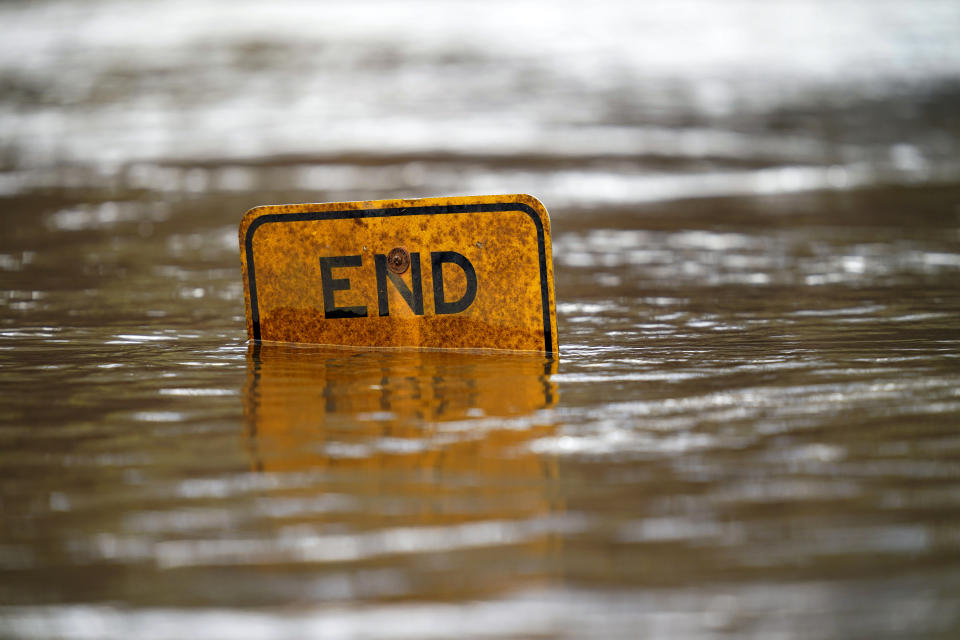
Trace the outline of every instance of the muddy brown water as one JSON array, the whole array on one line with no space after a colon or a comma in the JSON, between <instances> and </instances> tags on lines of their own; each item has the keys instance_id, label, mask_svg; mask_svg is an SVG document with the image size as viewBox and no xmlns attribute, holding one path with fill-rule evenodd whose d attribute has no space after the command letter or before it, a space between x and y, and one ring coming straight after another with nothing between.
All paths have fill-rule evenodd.
<instances>
[{"instance_id":1,"label":"muddy brown water","mask_svg":"<svg viewBox=\"0 0 960 640\"><path fill-rule=\"evenodd\" d=\"M148 235L141 228L157 204L139 199L115 206L85 195L8 199L5 214L18 220L0 241L5 259L1 357L2 618L19 634L76 633L86 622L103 629L209 629L214 636L263 628L269 637L329 626L387 636L464 630L481 635L627 635L636 623L688 634L792 633L841 638L853 631L895 637L905 628L947 638L958 630L960 539L960 348L958 186L756 199L709 200L623 209L559 210L553 216L561 352L558 364L527 356L363 352L245 343L235 225L251 198L188 196L168 202ZM137 214L76 230L67 221L101 219L114 210ZM398 630L371 622L396 619Z\"/></svg>"},{"instance_id":2,"label":"muddy brown water","mask_svg":"<svg viewBox=\"0 0 960 640\"><path fill-rule=\"evenodd\" d=\"M492 2L480 4L360 1L323 9L291 2L136 3L102 0L87 3L33 2L0 5L0 580L0 637L33 638L952 638L960 635L960 105L956 82L960 17L956 3L750 2L664 4ZM511 192L537 195L551 212L560 350L557 362L527 355L356 351L246 342L237 228L244 211L259 204Z\"/></svg>"}]
</instances>

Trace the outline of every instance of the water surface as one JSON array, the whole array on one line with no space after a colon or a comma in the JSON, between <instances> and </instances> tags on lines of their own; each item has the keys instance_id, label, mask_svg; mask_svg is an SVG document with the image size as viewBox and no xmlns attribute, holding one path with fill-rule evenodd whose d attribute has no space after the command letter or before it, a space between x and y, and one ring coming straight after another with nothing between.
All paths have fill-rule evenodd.
<instances>
[{"instance_id":1,"label":"water surface","mask_svg":"<svg viewBox=\"0 0 960 640\"><path fill-rule=\"evenodd\" d=\"M955 3L828 3L812 2L655 5L602 2L593 10L525 3L445 4L418 1L321 10L290 2L260 9L223 3L37 2L2 6L0 124L0 635L21 638L480 638L955 637L960 631L960 176L957 168L959 24ZM517 355L361 351L246 342L236 225L247 208L266 203L515 191L539 195L552 214L560 361Z\"/></svg>"}]
</instances>

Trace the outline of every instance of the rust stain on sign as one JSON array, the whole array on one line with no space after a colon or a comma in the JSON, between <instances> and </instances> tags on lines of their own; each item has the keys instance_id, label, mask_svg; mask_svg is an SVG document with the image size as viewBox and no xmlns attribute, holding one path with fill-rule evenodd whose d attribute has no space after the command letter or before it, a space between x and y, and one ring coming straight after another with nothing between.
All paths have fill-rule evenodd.
<instances>
[{"instance_id":1,"label":"rust stain on sign","mask_svg":"<svg viewBox=\"0 0 960 640\"><path fill-rule=\"evenodd\" d=\"M248 211L239 228L249 338L256 340L370 347L399 347L519 350L557 354L557 334L549 219L540 201L527 195L484 196L265 206Z\"/></svg>"}]
</instances>

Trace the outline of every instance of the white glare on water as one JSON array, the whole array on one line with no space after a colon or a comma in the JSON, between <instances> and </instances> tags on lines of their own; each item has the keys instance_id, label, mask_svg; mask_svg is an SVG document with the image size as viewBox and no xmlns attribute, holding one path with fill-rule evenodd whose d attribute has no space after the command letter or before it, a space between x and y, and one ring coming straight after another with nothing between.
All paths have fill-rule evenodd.
<instances>
[{"instance_id":1,"label":"white glare on water","mask_svg":"<svg viewBox=\"0 0 960 640\"><path fill-rule=\"evenodd\" d=\"M882 180L934 180L959 174L955 139L888 132L872 123L868 113L880 106L909 119L895 103L911 92L922 93L954 80L960 64L960 5L951 1L889 2L807 0L771 3L686 1L666 3L602 2L389 2L366 0L346 4L209 0L205 2L8 3L1 8L0 73L10 88L0 100L0 144L20 167L74 166L46 176L0 171L0 192L19 192L33 184L145 179L159 189L169 170L155 166L156 161L268 157L286 154L333 157L349 154L436 153L631 158L665 154L673 157L775 160L784 166L770 170L654 176L644 168L567 174L466 171L449 177L449 191L533 191L563 203L626 202L745 193L776 193L818 188L849 188ZM305 189L418 189L422 184L392 170L324 166L306 177ZM868 114L827 128L846 140L824 139L822 131L772 131L765 121L780 114L824 109ZM255 182L243 168L212 176L199 169L185 172L187 190L238 189Z\"/></svg>"}]
</instances>

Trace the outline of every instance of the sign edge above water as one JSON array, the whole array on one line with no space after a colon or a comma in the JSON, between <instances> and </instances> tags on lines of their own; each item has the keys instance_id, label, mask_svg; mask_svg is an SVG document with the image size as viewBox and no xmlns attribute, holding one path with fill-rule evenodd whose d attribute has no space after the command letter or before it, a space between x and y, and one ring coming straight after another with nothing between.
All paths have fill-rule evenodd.
<instances>
[{"instance_id":1,"label":"sign edge above water","mask_svg":"<svg viewBox=\"0 0 960 640\"><path fill-rule=\"evenodd\" d=\"M260 338L259 315L255 318L253 312L257 294L254 271L247 267L253 263L253 238L258 228L267 222L278 222L289 216L291 221L306 221L312 218L297 218L325 213L346 214L333 219L368 217L361 212L389 211L402 215L406 209L421 209L430 208L445 209L444 213L467 213L487 211L522 211L529 216L537 227L541 293L541 309L544 322L544 347L540 349L523 350L488 347L441 347L417 345L392 346L368 345L360 348L383 349L435 349L480 352L484 351L501 352L540 353L551 358L558 357L558 335L550 221L548 212L538 198L527 194L501 194L497 195L439 197L267 205L254 206L244 214L238 228L248 341L271 342ZM328 344L320 342L310 342L305 344ZM332 343L328 346L350 346Z\"/></svg>"}]
</instances>

